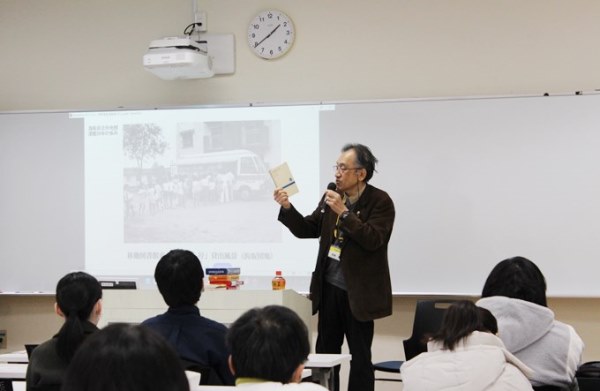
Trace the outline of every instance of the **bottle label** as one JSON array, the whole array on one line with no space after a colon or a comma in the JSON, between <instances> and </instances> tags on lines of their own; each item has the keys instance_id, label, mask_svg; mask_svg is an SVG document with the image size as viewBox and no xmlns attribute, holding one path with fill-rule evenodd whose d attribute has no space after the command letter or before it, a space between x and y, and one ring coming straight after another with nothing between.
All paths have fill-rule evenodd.
<instances>
[{"instance_id":1,"label":"bottle label","mask_svg":"<svg viewBox=\"0 0 600 391\"><path fill-rule=\"evenodd\" d=\"M275 290L284 290L285 288L285 279L281 277L277 277L272 280L272 289Z\"/></svg>"}]
</instances>

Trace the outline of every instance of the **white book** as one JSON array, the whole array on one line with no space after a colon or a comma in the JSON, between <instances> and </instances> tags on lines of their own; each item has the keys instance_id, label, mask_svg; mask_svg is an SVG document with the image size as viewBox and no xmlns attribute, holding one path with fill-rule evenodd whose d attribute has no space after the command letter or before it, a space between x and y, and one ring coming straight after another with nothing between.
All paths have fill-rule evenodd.
<instances>
[{"instance_id":1,"label":"white book","mask_svg":"<svg viewBox=\"0 0 600 391\"><path fill-rule=\"evenodd\" d=\"M299 190L295 181L288 166L287 162L285 162L269 170L269 172L272 178L276 188L280 188L286 191L289 196L298 193Z\"/></svg>"}]
</instances>

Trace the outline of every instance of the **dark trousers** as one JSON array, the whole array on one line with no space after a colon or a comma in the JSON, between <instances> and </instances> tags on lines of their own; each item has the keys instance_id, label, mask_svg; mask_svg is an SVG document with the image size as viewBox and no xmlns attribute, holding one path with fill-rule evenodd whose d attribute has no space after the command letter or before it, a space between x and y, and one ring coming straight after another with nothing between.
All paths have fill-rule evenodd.
<instances>
[{"instance_id":1,"label":"dark trousers","mask_svg":"<svg viewBox=\"0 0 600 391\"><path fill-rule=\"evenodd\" d=\"M316 353L340 353L345 335L352 357L350 369L348 391L374 391L374 374L371 356L371 348L374 332L374 321L361 322L355 319L350 310L347 292L325 282L319 310L318 333L316 348ZM334 391L339 391L339 365L334 372L336 386Z\"/></svg>"}]
</instances>

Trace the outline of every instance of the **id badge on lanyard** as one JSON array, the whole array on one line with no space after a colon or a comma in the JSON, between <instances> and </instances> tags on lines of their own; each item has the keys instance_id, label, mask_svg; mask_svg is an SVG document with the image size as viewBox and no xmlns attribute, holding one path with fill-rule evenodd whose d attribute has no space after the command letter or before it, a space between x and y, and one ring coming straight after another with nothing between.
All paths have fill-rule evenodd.
<instances>
[{"instance_id":1,"label":"id badge on lanyard","mask_svg":"<svg viewBox=\"0 0 600 391\"><path fill-rule=\"evenodd\" d=\"M340 243L337 239L330 247L328 254L328 257L335 260L340 261L341 249Z\"/></svg>"},{"instance_id":2,"label":"id badge on lanyard","mask_svg":"<svg viewBox=\"0 0 600 391\"><path fill-rule=\"evenodd\" d=\"M339 222L340 217L338 216L335 227L333 232L335 240L331 245L328 253L328 257L337 261L340 261L341 257L342 245L344 239L343 233L339 228L340 220ZM343 202L346 203L346 199L344 196Z\"/></svg>"},{"instance_id":3,"label":"id badge on lanyard","mask_svg":"<svg viewBox=\"0 0 600 391\"><path fill-rule=\"evenodd\" d=\"M344 239L343 234L343 232L337 228L337 224L336 223L336 227L334 230L334 237L335 239L331 245L328 253L328 257L335 260L340 261L341 254L342 248L342 244Z\"/></svg>"}]
</instances>

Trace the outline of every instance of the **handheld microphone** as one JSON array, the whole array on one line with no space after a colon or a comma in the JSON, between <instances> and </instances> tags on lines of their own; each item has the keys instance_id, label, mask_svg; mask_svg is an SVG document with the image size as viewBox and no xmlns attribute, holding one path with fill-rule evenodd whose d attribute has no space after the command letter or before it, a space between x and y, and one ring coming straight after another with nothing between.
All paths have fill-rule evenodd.
<instances>
[{"instance_id":1,"label":"handheld microphone","mask_svg":"<svg viewBox=\"0 0 600 391\"><path fill-rule=\"evenodd\" d=\"M335 183L334 182L330 182L327 186L327 190L336 190L337 187ZM326 197L324 197L322 202L321 209L321 213L325 213L325 210L327 206L326 201Z\"/></svg>"}]
</instances>

